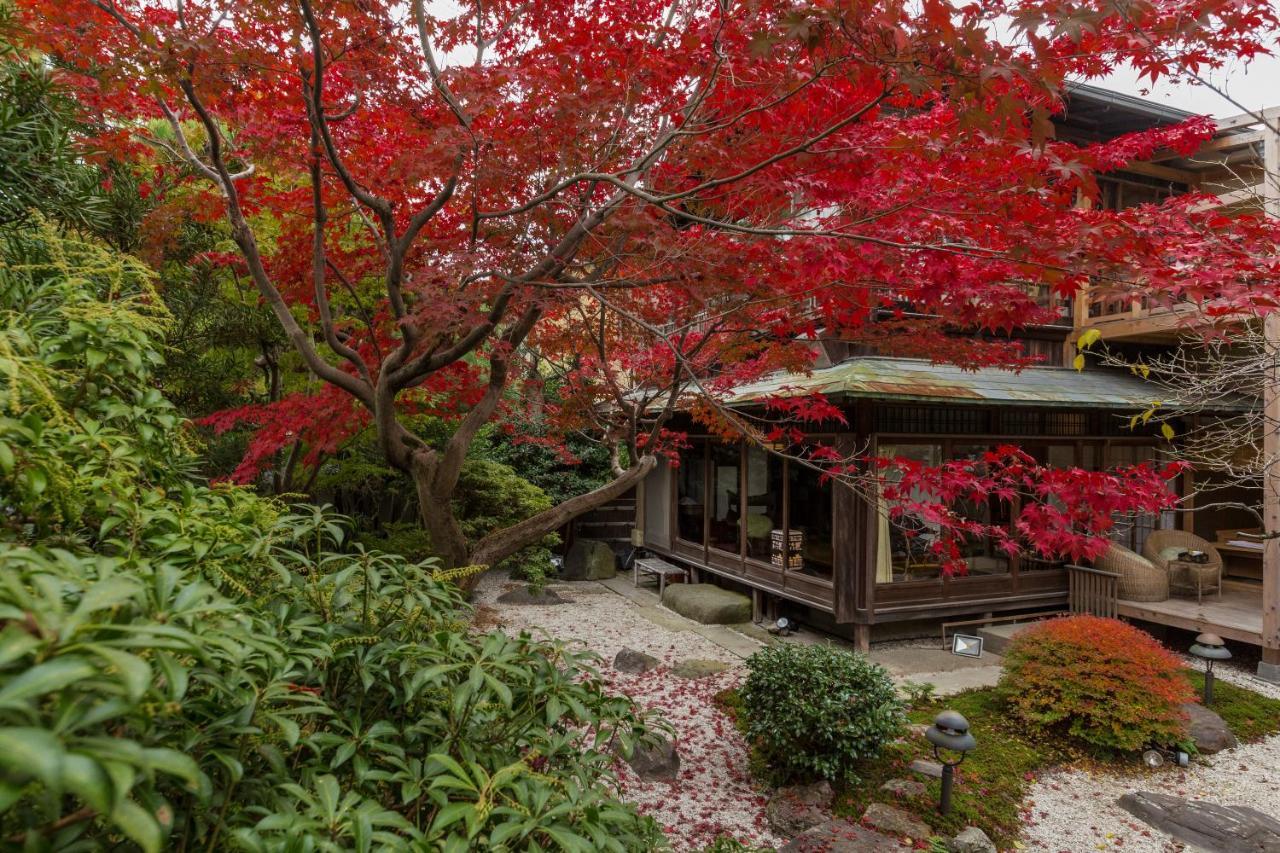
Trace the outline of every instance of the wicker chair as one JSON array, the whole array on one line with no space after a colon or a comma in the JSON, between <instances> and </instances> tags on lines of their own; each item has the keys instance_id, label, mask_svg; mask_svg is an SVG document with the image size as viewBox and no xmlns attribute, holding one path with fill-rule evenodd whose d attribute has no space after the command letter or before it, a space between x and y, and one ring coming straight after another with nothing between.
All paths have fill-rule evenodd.
<instances>
[{"instance_id":1,"label":"wicker chair","mask_svg":"<svg viewBox=\"0 0 1280 853\"><path fill-rule=\"evenodd\" d=\"M1212 543L1188 531L1170 529L1153 531L1148 534L1142 550L1142 555L1159 567L1168 570L1167 561L1161 556L1161 552L1167 549L1176 547L1182 550L1197 550L1206 553L1209 557L1207 565L1222 569L1223 559L1220 553Z\"/></svg>"},{"instance_id":2,"label":"wicker chair","mask_svg":"<svg viewBox=\"0 0 1280 853\"><path fill-rule=\"evenodd\" d=\"M1096 569L1118 573L1117 598L1124 600L1146 602L1163 601L1169 599L1169 579L1168 572L1132 550L1111 542L1107 550L1093 562Z\"/></svg>"},{"instance_id":3,"label":"wicker chair","mask_svg":"<svg viewBox=\"0 0 1280 853\"><path fill-rule=\"evenodd\" d=\"M1221 595L1221 583L1224 564L1222 556L1212 543L1188 531L1171 529L1153 531L1148 534L1141 553L1156 566L1171 575L1171 580L1181 591L1184 587L1192 586L1199 599L1202 585L1210 589L1216 588ZM1177 547L1180 551L1197 550L1208 554L1208 560L1196 569L1204 583L1197 583L1192 579L1173 576L1173 568L1165 558L1161 556L1161 552Z\"/></svg>"}]
</instances>

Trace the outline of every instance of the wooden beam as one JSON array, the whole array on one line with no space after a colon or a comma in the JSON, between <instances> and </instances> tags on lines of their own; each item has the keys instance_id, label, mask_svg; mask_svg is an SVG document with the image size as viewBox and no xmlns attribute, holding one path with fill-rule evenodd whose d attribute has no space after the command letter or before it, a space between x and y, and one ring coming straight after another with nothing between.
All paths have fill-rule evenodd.
<instances>
[{"instance_id":1,"label":"wooden beam","mask_svg":"<svg viewBox=\"0 0 1280 853\"><path fill-rule=\"evenodd\" d=\"M1197 173L1186 170L1168 167L1152 163L1140 161L1134 161L1125 165L1121 171L1126 171L1155 178L1187 184L1191 186L1197 185L1200 179Z\"/></svg>"},{"instance_id":2,"label":"wooden beam","mask_svg":"<svg viewBox=\"0 0 1280 853\"><path fill-rule=\"evenodd\" d=\"M1263 558L1263 601L1262 660L1259 665L1259 675L1280 681L1280 317L1273 313L1264 319L1264 337L1268 348L1273 354L1263 390L1264 422L1264 453L1266 465L1263 487L1263 512L1266 537ZM1269 216L1280 217L1280 135L1269 132L1264 142L1265 177L1262 187L1265 211Z\"/></svg>"},{"instance_id":3,"label":"wooden beam","mask_svg":"<svg viewBox=\"0 0 1280 853\"><path fill-rule=\"evenodd\" d=\"M1249 126L1266 122L1272 122L1280 119L1280 106L1242 114L1214 121L1219 132L1236 128Z\"/></svg>"}]
</instances>

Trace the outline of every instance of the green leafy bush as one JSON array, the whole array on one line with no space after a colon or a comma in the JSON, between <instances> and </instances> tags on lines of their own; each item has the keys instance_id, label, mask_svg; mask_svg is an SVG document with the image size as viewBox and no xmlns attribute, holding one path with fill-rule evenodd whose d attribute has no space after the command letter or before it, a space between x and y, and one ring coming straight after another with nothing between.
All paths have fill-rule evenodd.
<instances>
[{"instance_id":1,"label":"green leafy bush","mask_svg":"<svg viewBox=\"0 0 1280 853\"><path fill-rule=\"evenodd\" d=\"M884 744L897 736L905 720L903 707L885 670L867 660L864 656L821 645L778 644L754 653L747 661L749 673L740 691L747 736L771 768L785 778L821 778L844 781L855 781L858 763L877 755Z\"/></svg>"},{"instance_id":2,"label":"green leafy bush","mask_svg":"<svg viewBox=\"0 0 1280 853\"><path fill-rule=\"evenodd\" d=\"M205 488L185 478L190 459L181 421L150 384L164 318L148 294L146 271L100 248L39 230L6 234L0 273L0 396L0 649L0 839L13 848L56 851L122 849L128 841L144 850L548 849L649 850L662 840L654 823L617 799L611 768L616 754L650 738L648 722L627 698L607 695L590 657L526 636L472 635L458 593L433 564L351 546L348 521L316 506L290 509L240 488Z\"/></svg>"},{"instance_id":3,"label":"green leafy bush","mask_svg":"<svg viewBox=\"0 0 1280 853\"><path fill-rule=\"evenodd\" d=\"M1084 615L1045 621L1019 633L1006 654L998 692L1016 718L1038 727L1058 729L1092 746L1119 751L1136 751L1151 744L1166 745L1182 742L1187 738L1186 719L1179 706L1194 699L1181 661L1148 634L1119 620Z\"/></svg>"}]
</instances>

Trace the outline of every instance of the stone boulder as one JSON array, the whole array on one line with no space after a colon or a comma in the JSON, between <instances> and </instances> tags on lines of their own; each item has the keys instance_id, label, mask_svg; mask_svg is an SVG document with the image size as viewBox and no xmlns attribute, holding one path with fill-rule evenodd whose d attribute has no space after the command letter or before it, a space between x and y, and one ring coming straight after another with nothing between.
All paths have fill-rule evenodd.
<instances>
[{"instance_id":1,"label":"stone boulder","mask_svg":"<svg viewBox=\"0 0 1280 853\"><path fill-rule=\"evenodd\" d=\"M617 561L615 553L607 543L598 540L576 539L564 559L563 578L571 581L608 579L617 575Z\"/></svg>"},{"instance_id":2,"label":"stone boulder","mask_svg":"<svg viewBox=\"0 0 1280 853\"><path fill-rule=\"evenodd\" d=\"M1237 739L1223 720L1216 712L1197 703L1189 703L1182 706L1182 710L1189 715L1189 734L1201 754L1212 754L1238 745Z\"/></svg>"},{"instance_id":3,"label":"stone boulder","mask_svg":"<svg viewBox=\"0 0 1280 853\"><path fill-rule=\"evenodd\" d=\"M657 668L662 663L657 658L630 648L623 648L617 654L613 662L613 668L621 672L640 674Z\"/></svg>"},{"instance_id":4,"label":"stone boulder","mask_svg":"<svg viewBox=\"0 0 1280 853\"><path fill-rule=\"evenodd\" d=\"M815 826L795 838L781 848L780 853L898 853L907 849L895 839L885 836L847 820L837 819Z\"/></svg>"},{"instance_id":5,"label":"stone boulder","mask_svg":"<svg viewBox=\"0 0 1280 853\"><path fill-rule=\"evenodd\" d=\"M644 781L673 783L677 780L681 761L678 751L674 743L663 738L656 746L648 747L638 745L627 762L635 773Z\"/></svg>"},{"instance_id":6,"label":"stone boulder","mask_svg":"<svg viewBox=\"0 0 1280 853\"><path fill-rule=\"evenodd\" d=\"M917 773L934 778L941 778L943 769L940 763L926 759L915 759L909 765L909 769Z\"/></svg>"},{"instance_id":7,"label":"stone boulder","mask_svg":"<svg viewBox=\"0 0 1280 853\"><path fill-rule=\"evenodd\" d=\"M730 665L721 661L706 659L688 659L677 663L670 672L675 676L687 679L697 679L720 673L729 669Z\"/></svg>"},{"instance_id":8,"label":"stone boulder","mask_svg":"<svg viewBox=\"0 0 1280 853\"><path fill-rule=\"evenodd\" d=\"M932 828L904 810L893 806L881 803L873 803L865 810L862 822L882 833L908 837L914 840L926 840L933 834Z\"/></svg>"},{"instance_id":9,"label":"stone boulder","mask_svg":"<svg viewBox=\"0 0 1280 853\"><path fill-rule=\"evenodd\" d=\"M1252 808L1244 806L1228 806L1202 801L1191 801L1164 794L1148 792L1134 792L1118 798L1120 807L1152 826L1190 845L1219 853L1277 853L1280 849L1280 821Z\"/></svg>"},{"instance_id":10,"label":"stone boulder","mask_svg":"<svg viewBox=\"0 0 1280 853\"><path fill-rule=\"evenodd\" d=\"M988 836L979 827L969 826L952 838L948 843L948 850L952 853L999 853L998 849Z\"/></svg>"},{"instance_id":11,"label":"stone boulder","mask_svg":"<svg viewBox=\"0 0 1280 853\"><path fill-rule=\"evenodd\" d=\"M927 789L924 783L915 780L899 779L890 779L881 786L881 790L887 791L901 797L905 798L922 796L926 793Z\"/></svg>"},{"instance_id":12,"label":"stone boulder","mask_svg":"<svg viewBox=\"0 0 1280 853\"><path fill-rule=\"evenodd\" d=\"M666 587L662 600L665 605L686 618L705 624L737 624L751 621L752 613L751 599L747 596L710 584L674 584Z\"/></svg>"},{"instance_id":13,"label":"stone boulder","mask_svg":"<svg viewBox=\"0 0 1280 853\"><path fill-rule=\"evenodd\" d=\"M770 798L765 809L765 817L774 833L785 838L792 838L830 819L829 810L834 794L829 782L821 781L813 784L792 786L779 788Z\"/></svg>"}]
</instances>

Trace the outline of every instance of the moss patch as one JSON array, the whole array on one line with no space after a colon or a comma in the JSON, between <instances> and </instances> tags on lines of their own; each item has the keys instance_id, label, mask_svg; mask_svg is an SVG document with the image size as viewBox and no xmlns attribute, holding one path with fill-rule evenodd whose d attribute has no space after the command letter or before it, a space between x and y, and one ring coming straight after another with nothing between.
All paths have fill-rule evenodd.
<instances>
[{"instance_id":1,"label":"moss patch","mask_svg":"<svg viewBox=\"0 0 1280 853\"><path fill-rule=\"evenodd\" d=\"M1280 731L1280 700L1270 698L1216 678L1214 688L1214 702L1211 708L1222 717L1232 731L1241 742L1255 742ZM1189 678L1198 696L1202 695L1204 679L1203 672L1189 670Z\"/></svg>"}]
</instances>

